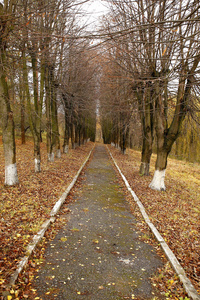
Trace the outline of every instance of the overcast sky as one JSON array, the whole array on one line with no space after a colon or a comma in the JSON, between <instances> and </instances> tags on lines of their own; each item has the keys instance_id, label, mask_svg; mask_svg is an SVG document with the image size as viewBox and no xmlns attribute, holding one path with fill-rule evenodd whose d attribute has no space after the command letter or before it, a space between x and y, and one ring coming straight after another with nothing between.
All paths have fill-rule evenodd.
<instances>
[{"instance_id":1,"label":"overcast sky","mask_svg":"<svg viewBox=\"0 0 200 300\"><path fill-rule=\"evenodd\" d=\"M101 17L105 14L106 14L107 10L106 5L106 1L100 0L90 0L82 6L82 9L85 13L85 19L90 28L90 30L96 30L99 25L99 21Z\"/></svg>"}]
</instances>

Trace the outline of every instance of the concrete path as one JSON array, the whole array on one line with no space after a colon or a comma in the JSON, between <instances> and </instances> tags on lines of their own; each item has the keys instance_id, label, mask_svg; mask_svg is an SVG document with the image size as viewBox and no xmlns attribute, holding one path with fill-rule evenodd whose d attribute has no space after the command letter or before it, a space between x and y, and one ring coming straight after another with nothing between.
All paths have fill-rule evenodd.
<instances>
[{"instance_id":1,"label":"concrete path","mask_svg":"<svg viewBox=\"0 0 200 300\"><path fill-rule=\"evenodd\" d=\"M139 240L138 236L140 235L135 226L136 221L131 212L120 187L117 182L117 177L105 148L103 145L97 145L94 151L94 155L82 177L82 181L80 186L74 194L74 202L69 205L71 213L66 215L66 223L56 236L55 239L48 244L45 254L45 263L41 268L33 284L37 291L37 295L42 299L64 299L68 300L79 299L103 300L132 299L153 299L156 295L160 300L165 298L153 289L152 289L150 278L162 264L161 260L156 254L153 248Z\"/></svg>"}]
</instances>

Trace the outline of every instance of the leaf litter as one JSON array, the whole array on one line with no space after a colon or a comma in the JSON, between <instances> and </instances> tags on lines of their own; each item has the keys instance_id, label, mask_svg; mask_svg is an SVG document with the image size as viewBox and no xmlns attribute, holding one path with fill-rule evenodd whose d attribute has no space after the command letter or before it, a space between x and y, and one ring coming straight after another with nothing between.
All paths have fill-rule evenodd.
<instances>
[{"instance_id":1,"label":"leaf litter","mask_svg":"<svg viewBox=\"0 0 200 300\"><path fill-rule=\"evenodd\" d=\"M42 143L42 173L34 174L31 151L33 143L29 141L26 145L21 146L19 141L17 141L18 172L21 185L10 188L3 186L3 148L0 142L0 191L1 195L0 208L3 217L0 221L0 228L1 240L4 252L0 260L1 265L0 282L0 290L5 290L10 275L14 270L18 262L25 252L25 248L39 228L60 196L66 188L93 146L91 143L71 151L53 164L47 162L45 145ZM155 155L153 155L150 171L151 177L141 177L138 172L140 163L140 153L129 149L126 155L122 155L118 150L111 148L112 153L122 171L144 206L151 220L161 233L185 270L198 292L200 291L199 277L199 245L200 241L199 234L199 216L200 208L199 204L200 168L199 164L192 164L169 159L166 180L167 192L160 192L152 191L148 187L154 172ZM141 214L125 188L128 200L132 206L132 212L138 219L138 227L145 234L140 238L154 246L165 261L165 265L152 280L154 286L164 293L167 299L187 300L188 299L177 277L163 253L153 240L152 233L141 218ZM58 222L49 229L39 246L35 251L27 267L20 276L11 299L41 299L36 294L36 290L31 288L31 282L35 273L43 262L46 240L52 240L62 222L62 213L58 218ZM65 213L70 211L64 204L63 209ZM68 195L68 202L72 199L72 195ZM123 181L119 177L120 185Z\"/></svg>"},{"instance_id":2,"label":"leaf litter","mask_svg":"<svg viewBox=\"0 0 200 300\"><path fill-rule=\"evenodd\" d=\"M0 140L0 210L1 214L0 223L0 292L5 291L11 275L15 270L18 263L25 254L27 245L32 241L32 238L39 230L44 221L50 217L50 212L56 202L69 185L88 155L94 144L90 142L73 150L69 150L68 154L63 154L60 159L56 159L53 163L47 162L46 144L41 143L42 162L41 164L42 172L36 174L34 171L33 148L33 142L29 139L24 146L19 140L16 141L17 149L17 167L20 184L13 187L4 186L4 161L2 140ZM39 257L41 257L44 250L43 245L41 245ZM29 269L27 279L27 284L31 276L31 272ZM40 263L36 255L36 266ZM35 267L35 263L30 263L30 267ZM65 212L68 212L68 208L65 208ZM58 217L61 223L63 219Z\"/></svg>"}]
</instances>

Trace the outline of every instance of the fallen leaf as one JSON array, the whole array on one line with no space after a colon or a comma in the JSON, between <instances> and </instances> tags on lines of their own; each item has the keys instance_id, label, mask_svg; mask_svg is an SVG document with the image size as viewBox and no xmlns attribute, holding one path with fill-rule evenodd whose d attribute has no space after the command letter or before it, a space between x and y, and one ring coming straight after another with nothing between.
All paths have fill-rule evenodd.
<instances>
[{"instance_id":1,"label":"fallen leaf","mask_svg":"<svg viewBox=\"0 0 200 300\"><path fill-rule=\"evenodd\" d=\"M94 244L98 244L100 242L96 239L94 239L93 242Z\"/></svg>"},{"instance_id":2,"label":"fallen leaf","mask_svg":"<svg viewBox=\"0 0 200 300\"><path fill-rule=\"evenodd\" d=\"M63 242L67 241L67 238L65 237L61 237L60 241L61 240Z\"/></svg>"}]
</instances>

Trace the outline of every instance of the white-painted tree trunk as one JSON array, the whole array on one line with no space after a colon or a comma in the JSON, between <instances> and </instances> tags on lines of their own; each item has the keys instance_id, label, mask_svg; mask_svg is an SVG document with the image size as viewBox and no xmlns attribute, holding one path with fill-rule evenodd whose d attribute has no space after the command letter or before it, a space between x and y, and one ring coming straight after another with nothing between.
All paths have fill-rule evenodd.
<instances>
[{"instance_id":1,"label":"white-painted tree trunk","mask_svg":"<svg viewBox=\"0 0 200 300\"><path fill-rule=\"evenodd\" d=\"M61 150L59 148L56 153L56 157L59 158L61 158Z\"/></svg>"},{"instance_id":2,"label":"white-painted tree trunk","mask_svg":"<svg viewBox=\"0 0 200 300\"><path fill-rule=\"evenodd\" d=\"M15 185L19 183L18 179L17 170L16 163L14 164L12 164L5 166L5 185L9 185L10 186Z\"/></svg>"},{"instance_id":3,"label":"white-painted tree trunk","mask_svg":"<svg viewBox=\"0 0 200 300\"><path fill-rule=\"evenodd\" d=\"M165 191L166 189L164 181L165 177L165 174L166 170L161 170L163 171L156 170L154 174L153 180L152 181L149 186L152 189L160 191Z\"/></svg>"},{"instance_id":4,"label":"white-painted tree trunk","mask_svg":"<svg viewBox=\"0 0 200 300\"><path fill-rule=\"evenodd\" d=\"M48 156L48 161L50 162L54 162L54 153L49 153Z\"/></svg>"},{"instance_id":5,"label":"white-painted tree trunk","mask_svg":"<svg viewBox=\"0 0 200 300\"><path fill-rule=\"evenodd\" d=\"M64 153L68 153L69 149L69 145L65 145L64 148Z\"/></svg>"},{"instance_id":6,"label":"white-painted tree trunk","mask_svg":"<svg viewBox=\"0 0 200 300\"><path fill-rule=\"evenodd\" d=\"M35 158L35 172L37 173L41 172L41 161L40 160Z\"/></svg>"}]
</instances>

